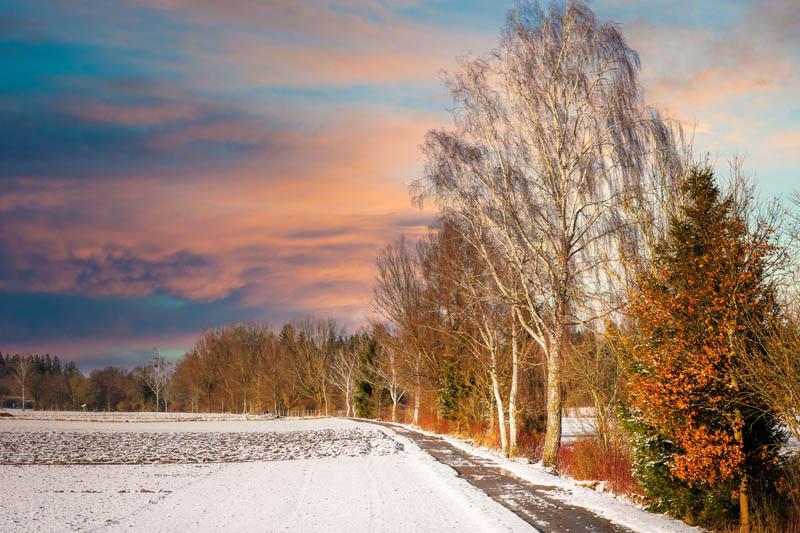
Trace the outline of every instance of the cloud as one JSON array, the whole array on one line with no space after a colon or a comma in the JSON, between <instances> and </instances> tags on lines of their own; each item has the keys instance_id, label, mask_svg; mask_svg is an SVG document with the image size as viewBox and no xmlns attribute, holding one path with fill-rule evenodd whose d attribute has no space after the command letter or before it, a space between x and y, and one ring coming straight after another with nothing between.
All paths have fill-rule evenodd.
<instances>
[{"instance_id":1,"label":"cloud","mask_svg":"<svg viewBox=\"0 0 800 533\"><path fill-rule=\"evenodd\" d=\"M54 340L79 342L83 339L110 341L137 337L150 338L154 336L184 334L208 327L226 318L233 320L242 319L253 312L238 305L235 295L228 299L211 303L194 302L162 295L153 295L146 297L105 297L27 292L3 292L3 297L0 301L0 337L4 344L4 351L13 346L37 345L41 347Z\"/></svg>"},{"instance_id":2,"label":"cloud","mask_svg":"<svg viewBox=\"0 0 800 533\"><path fill-rule=\"evenodd\" d=\"M679 120L694 134L695 152L700 155L708 151L720 164L720 172L726 172L726 162L736 154L747 154L745 171L756 173L762 192L783 196L792 190L792 171L787 165L791 159L785 146L774 141L790 139L797 123L790 113L797 108L796 97L800 90L800 23L795 1L758 1L744 4L706 5L686 4L675 17L657 16L642 9L626 6L634 14L622 27L632 46L639 51L642 62L642 77L647 101Z\"/></svg>"},{"instance_id":3,"label":"cloud","mask_svg":"<svg viewBox=\"0 0 800 533\"><path fill-rule=\"evenodd\" d=\"M202 33L189 34L182 42L194 52L180 71L210 87L261 86L295 87L356 86L408 83L438 86L438 71L454 62L455 56L471 49L488 50L497 39L493 34L471 31L463 27L454 29L406 17L402 11L409 6L403 2L333 2L310 1L298 3L235 1L222 5L217 2L172 0L138 0L133 4L156 9L160 14L183 20L188 17L196 23L214 27L213 36Z\"/></svg>"},{"instance_id":4,"label":"cloud","mask_svg":"<svg viewBox=\"0 0 800 533\"><path fill-rule=\"evenodd\" d=\"M83 121L141 126L148 126L191 119L196 117L196 110L190 106L184 105L167 106L163 105L134 105L130 106L101 103L89 103L82 106L77 106L69 110L77 117Z\"/></svg>"}]
</instances>

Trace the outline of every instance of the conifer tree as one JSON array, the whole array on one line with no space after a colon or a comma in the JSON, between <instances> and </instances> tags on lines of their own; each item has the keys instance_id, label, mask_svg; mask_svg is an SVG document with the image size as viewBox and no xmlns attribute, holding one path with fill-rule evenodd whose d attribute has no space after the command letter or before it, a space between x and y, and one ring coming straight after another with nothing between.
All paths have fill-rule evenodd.
<instances>
[{"instance_id":1,"label":"conifer tree","mask_svg":"<svg viewBox=\"0 0 800 533\"><path fill-rule=\"evenodd\" d=\"M778 448L784 438L773 414L766 405L754 405L752 394L736 378L735 368L740 358L760 356L755 332L775 317L777 306L765 269L773 251L768 239L757 238L743 219L732 194L722 195L709 168L695 168L686 179L686 201L670 224L669 234L657 249L653 265L640 275L630 300L634 331L625 341L630 367L628 402L634 428L638 430L636 472L646 492L657 503L656 508L677 513L710 524L738 511L742 531L748 531L752 492L767 490L765 483L777 461Z\"/></svg>"}]
</instances>

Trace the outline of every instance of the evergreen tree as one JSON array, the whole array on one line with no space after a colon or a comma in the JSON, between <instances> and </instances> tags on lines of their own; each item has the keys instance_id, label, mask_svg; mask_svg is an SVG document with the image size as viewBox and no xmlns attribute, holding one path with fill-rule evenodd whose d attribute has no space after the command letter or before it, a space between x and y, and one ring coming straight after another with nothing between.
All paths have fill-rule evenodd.
<instances>
[{"instance_id":1,"label":"evergreen tree","mask_svg":"<svg viewBox=\"0 0 800 533\"><path fill-rule=\"evenodd\" d=\"M380 397L380 392L375 384L379 382L379 378L375 371L375 367L378 357L376 352L380 349L377 340L369 334L363 344L364 348L359 355L359 367L354 396L354 400L355 416L362 418L373 418L377 416L376 403L379 403Z\"/></svg>"},{"instance_id":2,"label":"evergreen tree","mask_svg":"<svg viewBox=\"0 0 800 533\"><path fill-rule=\"evenodd\" d=\"M631 373L628 392L629 412L636 450L635 472L655 510L668 511L705 524L718 524L739 513L742 530L748 530L752 492L769 492L770 475L776 470L779 446L785 441L775 416L766 405L754 405L753 396L736 378L734 370L739 358L759 357L758 328L765 327L777 314L774 293L765 271L772 249L768 239L756 238L738 212L733 195L721 195L710 169L694 169L685 183L687 201L671 224L667 238L657 249L653 267L640 275L632 295L630 312L635 327L625 343Z\"/></svg>"}]
</instances>

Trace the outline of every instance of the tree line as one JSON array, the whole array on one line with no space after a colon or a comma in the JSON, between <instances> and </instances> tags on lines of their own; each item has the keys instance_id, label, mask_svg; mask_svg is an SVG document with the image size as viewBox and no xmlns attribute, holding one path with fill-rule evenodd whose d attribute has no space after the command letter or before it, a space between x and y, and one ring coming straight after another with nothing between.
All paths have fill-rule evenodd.
<instances>
[{"instance_id":1,"label":"tree line","mask_svg":"<svg viewBox=\"0 0 800 533\"><path fill-rule=\"evenodd\" d=\"M156 350L152 361L145 365L131 370L112 366L93 370L86 376L72 360L63 364L57 356L32 354L0 354L0 406L8 408L47 410L131 411L164 409L168 407L165 396L160 398L159 394L168 390L174 365L159 355Z\"/></svg>"}]
</instances>

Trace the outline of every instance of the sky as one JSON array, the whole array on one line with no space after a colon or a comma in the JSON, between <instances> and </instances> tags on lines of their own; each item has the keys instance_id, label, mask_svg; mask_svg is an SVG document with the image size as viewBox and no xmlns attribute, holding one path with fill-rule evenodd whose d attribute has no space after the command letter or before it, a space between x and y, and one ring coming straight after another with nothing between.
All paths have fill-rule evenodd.
<instances>
[{"instance_id":1,"label":"sky","mask_svg":"<svg viewBox=\"0 0 800 533\"><path fill-rule=\"evenodd\" d=\"M377 251L398 235L423 233L435 213L412 208L406 186L422 172L420 145L427 130L449 125L449 101L440 73L455 67L457 56L485 54L495 46L510 2L482 0L267 1L251 0L0 0L0 271L0 352L51 353L90 369L111 364L129 367L146 362L155 347L174 359L187 350L204 329L244 319L279 325L310 314L334 317L345 327L355 328L369 317ZM800 188L800 9L796 1L598 0L590 4L600 19L619 23L631 46L640 53L646 101L693 131L695 153L708 153L722 173L737 153L765 196L785 196Z\"/></svg>"}]
</instances>

